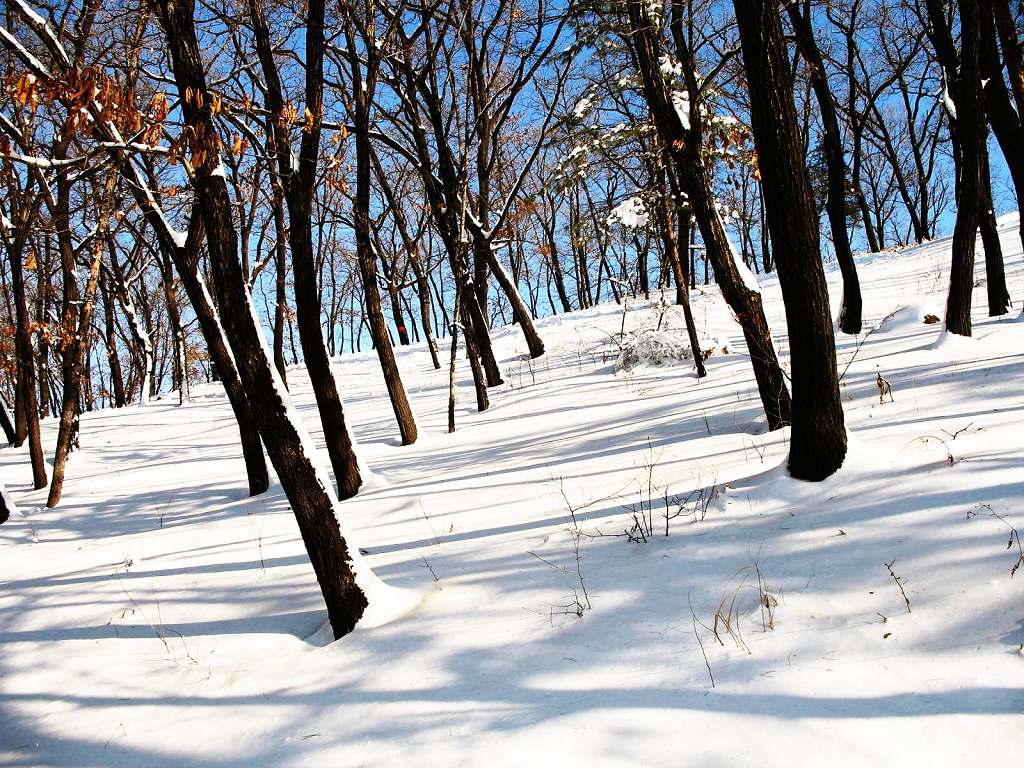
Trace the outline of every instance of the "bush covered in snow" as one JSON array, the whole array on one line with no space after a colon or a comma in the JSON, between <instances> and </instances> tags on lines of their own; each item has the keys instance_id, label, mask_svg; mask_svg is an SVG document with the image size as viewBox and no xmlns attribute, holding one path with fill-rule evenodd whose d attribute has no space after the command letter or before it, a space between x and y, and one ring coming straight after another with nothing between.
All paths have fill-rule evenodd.
<instances>
[{"instance_id":1,"label":"bush covered in snow","mask_svg":"<svg viewBox=\"0 0 1024 768\"><path fill-rule=\"evenodd\" d=\"M659 367L678 364L683 361L691 361L693 356L686 329L664 329L658 330L645 330L632 334L621 342L619 355L615 363L615 370L628 372L639 366ZM729 352L729 344L727 340L702 334L698 337L704 360L715 354Z\"/></svg>"}]
</instances>

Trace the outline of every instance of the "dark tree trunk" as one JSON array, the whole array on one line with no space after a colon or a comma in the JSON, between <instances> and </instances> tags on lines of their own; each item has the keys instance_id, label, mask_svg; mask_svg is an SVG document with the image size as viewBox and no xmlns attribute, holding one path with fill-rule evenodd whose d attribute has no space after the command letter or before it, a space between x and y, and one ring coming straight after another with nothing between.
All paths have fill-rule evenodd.
<instances>
[{"instance_id":1,"label":"dark tree trunk","mask_svg":"<svg viewBox=\"0 0 1024 768\"><path fill-rule=\"evenodd\" d=\"M689 341L696 371L698 378L704 378L707 374L689 298L689 279L687 273L686 259L681 257L680 252L681 247L689 251L690 225L690 214L679 206L674 206L677 220L673 226L672 207L664 180L666 172L660 171L656 174L659 181L659 228L666 257L670 264L676 287L676 303L683 308Z\"/></svg>"},{"instance_id":2,"label":"dark tree trunk","mask_svg":"<svg viewBox=\"0 0 1024 768\"><path fill-rule=\"evenodd\" d=\"M372 152L371 157L380 187L391 210L392 216L407 252L410 266L414 272L422 326L428 349L435 369L441 368L437 345L431 320L431 300L430 287L425 273L419 259L418 239L414 239L410 232L404 213L376 153Z\"/></svg>"},{"instance_id":3,"label":"dark tree trunk","mask_svg":"<svg viewBox=\"0 0 1024 768\"><path fill-rule=\"evenodd\" d=\"M351 7L345 6L345 31L352 96L351 115L354 127L356 150L356 193L353 203L354 225L357 255L363 285L364 303L373 341L376 348L403 445L416 443L418 430L389 336L381 301L377 277L377 262L372 243L370 218L372 165L370 139L372 101L374 97L379 60L376 56L372 39L367 41L365 65L355 38L357 24ZM371 17L366 34L370 35L373 28ZM322 27L318 33L322 39Z\"/></svg>"},{"instance_id":4,"label":"dark tree trunk","mask_svg":"<svg viewBox=\"0 0 1024 768\"><path fill-rule=\"evenodd\" d=\"M273 129L268 139L276 158L279 172L286 173L285 196L289 220L288 234L292 260L297 321L304 359L317 404L324 435L339 494L343 500L357 494L362 481L337 386L325 345L320 323L322 306L317 281L312 232L312 209L323 109L324 6L322 0L315 0L307 6L305 89L305 110L310 116L303 131L297 169L291 169L291 149L285 123L285 104L278 70L273 58L269 31L261 0L250 0L249 6L257 52L267 85L267 104L272 116Z\"/></svg>"},{"instance_id":5,"label":"dark tree trunk","mask_svg":"<svg viewBox=\"0 0 1024 768\"><path fill-rule=\"evenodd\" d=\"M307 455L307 445L287 396L267 354L260 329L256 326L245 277L239 265L237 234L233 225L230 199L219 161L219 142L216 135L194 23L194 4L189 0L160 0L157 4L170 54L186 125L193 138L194 187L205 227L220 309L242 381L251 400L262 437L297 520L301 534L322 591L336 639L351 631L367 607L367 598L356 581L351 556L336 517L335 504L316 468L314 456ZM314 0L309 5L309 14L322 20L323 6ZM191 94L202 94L204 106L198 106Z\"/></svg>"},{"instance_id":6,"label":"dark tree trunk","mask_svg":"<svg viewBox=\"0 0 1024 768\"><path fill-rule=\"evenodd\" d=\"M996 25L993 20L993 5L998 10L1001 2L1005 10L1005 0L979 0L979 8L981 15L981 48L979 65L984 86L984 100L987 115L1007 165L1014 188L1018 209L1024 208L1024 154L1021 150L1024 145L1024 125L1007 88L1000 59ZM1015 48L1016 34L1013 30L1008 37L1001 37L1004 50L1009 46L1011 51ZM1024 245L1024 216L1019 221L1020 239ZM988 171L983 169L983 182L987 183L991 196L991 185ZM1016 54L1012 52L1005 58L1009 65L1014 61ZM1013 81L1014 66L1010 66L1010 73ZM1024 104L1024 90L1020 101ZM988 259L986 246L986 264Z\"/></svg>"},{"instance_id":7,"label":"dark tree trunk","mask_svg":"<svg viewBox=\"0 0 1024 768\"><path fill-rule=\"evenodd\" d=\"M37 343L37 370L39 401L38 406L41 419L51 415L56 415L54 403L50 396L51 379L49 367L49 362L51 353L50 334L39 333ZM37 274L37 321L41 328L47 327L49 320L49 311L50 239L46 238L46 245L38 261Z\"/></svg>"},{"instance_id":8,"label":"dark tree trunk","mask_svg":"<svg viewBox=\"0 0 1024 768\"><path fill-rule=\"evenodd\" d=\"M676 180L686 195L701 232L706 250L723 297L739 321L746 341L760 396L770 430L777 429L789 423L791 402L764 313L760 292L745 285L719 215L704 160L701 156L700 110L691 106L691 127L684 127L660 72L660 50L646 6L639 0L629 0L627 7L632 28L631 35L647 102L663 144L672 159ZM690 93L697 94L696 69L679 28L674 33L678 58L682 64ZM673 3L673 27L681 23L681 8Z\"/></svg>"},{"instance_id":9,"label":"dark tree trunk","mask_svg":"<svg viewBox=\"0 0 1024 768\"><path fill-rule=\"evenodd\" d=\"M991 6L994 12L995 21L1002 48L1003 57L1009 76L1010 86L1016 105L1016 110L1019 115L1024 115L1024 42L1018 36L1014 13L1011 9L1010 0L991 0Z\"/></svg>"},{"instance_id":10,"label":"dark tree trunk","mask_svg":"<svg viewBox=\"0 0 1024 768\"><path fill-rule=\"evenodd\" d=\"M474 326L474 316L468 306L471 300L475 304L476 297L472 290L471 284L464 284L457 287L458 313L453 315L452 329L453 345L458 323L461 322L464 330L467 357L470 364L473 379L478 411L483 412L489 408L488 384L482 362L482 356L478 347L478 341L479 335Z\"/></svg>"},{"instance_id":11,"label":"dark tree trunk","mask_svg":"<svg viewBox=\"0 0 1024 768\"><path fill-rule=\"evenodd\" d=\"M793 401L789 470L793 477L817 482L831 475L842 465L848 448L837 375L835 348L827 290L821 259L817 217L805 162L803 141L799 131L793 93L793 81L776 0L734 0L751 103L751 118L759 167L766 194L767 221L775 248L775 257L785 304L791 354Z\"/></svg>"},{"instance_id":12,"label":"dark tree trunk","mask_svg":"<svg viewBox=\"0 0 1024 768\"><path fill-rule=\"evenodd\" d=\"M554 201L549 199L552 209L548 220L541 220L541 224L546 240L546 247L544 256L550 270L552 279L555 285L557 295L563 312L568 313L572 311L565 284L563 270L560 261L559 251L555 234L555 219L557 214L554 205Z\"/></svg>"},{"instance_id":13,"label":"dark tree trunk","mask_svg":"<svg viewBox=\"0 0 1024 768\"><path fill-rule=\"evenodd\" d=\"M16 439L15 431L8 410L7 405L0 396L0 427L3 431L8 444L12 446L15 445Z\"/></svg>"},{"instance_id":14,"label":"dark tree trunk","mask_svg":"<svg viewBox=\"0 0 1024 768\"><path fill-rule=\"evenodd\" d=\"M7 493L2 483L0 483L0 524L5 523L9 518L12 511L7 507Z\"/></svg>"},{"instance_id":15,"label":"dark tree trunk","mask_svg":"<svg viewBox=\"0 0 1024 768\"><path fill-rule=\"evenodd\" d=\"M983 245L985 262L987 295L989 316L1000 316L1008 313L1010 306L1010 299L1006 282L1004 262L992 198L991 180L987 142L982 142L981 175L981 194L979 227Z\"/></svg>"},{"instance_id":16,"label":"dark tree trunk","mask_svg":"<svg viewBox=\"0 0 1024 768\"><path fill-rule=\"evenodd\" d=\"M37 401L37 381L33 356L31 325L25 290L22 256L24 250L26 222L17 222L21 225L8 252L11 269L11 283L15 309L15 345L18 362L18 385L16 391L16 446L22 445L27 437L29 444L34 488L39 489L47 486L47 475L40 435L39 412Z\"/></svg>"},{"instance_id":17,"label":"dark tree trunk","mask_svg":"<svg viewBox=\"0 0 1024 768\"><path fill-rule=\"evenodd\" d=\"M957 0L960 12L961 50L957 52L952 34L946 21L944 3L940 0L927 0L931 36L937 57L945 72L946 84L955 106L955 114L950 114L953 139L960 156L957 190L957 215L952 242L952 261L949 292L947 298L945 327L949 332L964 336L972 336L971 313L976 241L980 218L982 146L985 139L985 115L982 104L979 67L980 21L977 0Z\"/></svg>"},{"instance_id":18,"label":"dark tree trunk","mask_svg":"<svg viewBox=\"0 0 1024 768\"><path fill-rule=\"evenodd\" d=\"M287 303L287 252L286 248L287 228L285 217L284 193L282 188L281 173L277 165L279 158L271 152L267 162L271 167L270 177L273 215L275 228L275 303L273 333L273 353L275 365L283 383L287 386L287 376L284 352L285 318ZM272 128L268 119L267 134L271 136Z\"/></svg>"},{"instance_id":19,"label":"dark tree trunk","mask_svg":"<svg viewBox=\"0 0 1024 768\"><path fill-rule=\"evenodd\" d=\"M862 302L860 286L846 222L846 184L847 172L838 115L833 96L829 86L823 58L815 40L811 21L809 0L802 0L802 12L796 2L790 3L787 8L799 47L810 67L810 79L820 111L823 130L823 145L827 171L827 189L826 208L834 247L843 282L843 296L838 323L840 330L848 334L859 334L862 326Z\"/></svg>"},{"instance_id":20,"label":"dark tree trunk","mask_svg":"<svg viewBox=\"0 0 1024 768\"><path fill-rule=\"evenodd\" d=\"M252 405L240 378L235 361L217 314L217 310L199 269L199 251L204 235L203 222L196 205L192 207L189 230L184 245L180 246L172 236L151 192L147 192L147 183L133 163L122 157L121 172L141 209L154 227L161 248L169 254L187 295L207 345L214 379L221 382L236 420L246 471L250 495L257 496L269 488L269 477L258 427Z\"/></svg>"},{"instance_id":21,"label":"dark tree trunk","mask_svg":"<svg viewBox=\"0 0 1024 768\"><path fill-rule=\"evenodd\" d=\"M113 192L116 175L110 174L97 214L98 228L92 245L93 251L84 294L79 303L73 260L70 272L65 269L64 280L72 282L73 290L65 289L75 300L70 305L77 315L73 316L74 326L68 324L69 313L65 311L65 328L74 327L74 336L66 344L64 351L64 390L54 457L52 478L46 506L50 508L56 507L61 498L67 458L77 439L82 376L87 363L88 336L90 332L105 238L106 227L109 223Z\"/></svg>"},{"instance_id":22,"label":"dark tree trunk","mask_svg":"<svg viewBox=\"0 0 1024 768\"><path fill-rule=\"evenodd\" d=\"M489 242L485 241L483 245L476 248L475 263L479 263L483 257L509 302L513 311L514 322L520 325L527 343L530 355L533 359L544 354L544 344L534 326L532 315L511 277L500 263ZM478 287L478 298L480 292ZM481 306L485 306L481 301Z\"/></svg>"},{"instance_id":23,"label":"dark tree trunk","mask_svg":"<svg viewBox=\"0 0 1024 768\"><path fill-rule=\"evenodd\" d=\"M173 364L172 369L172 388L177 390L179 394L179 405L189 400L189 385L187 371L185 331L182 322L177 289L174 284L174 272L170 256L165 252L160 252L160 263L165 300L172 339Z\"/></svg>"},{"instance_id":24,"label":"dark tree trunk","mask_svg":"<svg viewBox=\"0 0 1024 768\"><path fill-rule=\"evenodd\" d=\"M114 407L119 408L126 406L126 400L123 376L116 341L117 337L116 332L115 305L109 283L110 278L105 271L101 271L99 287L104 309L104 335L112 390Z\"/></svg>"}]
</instances>

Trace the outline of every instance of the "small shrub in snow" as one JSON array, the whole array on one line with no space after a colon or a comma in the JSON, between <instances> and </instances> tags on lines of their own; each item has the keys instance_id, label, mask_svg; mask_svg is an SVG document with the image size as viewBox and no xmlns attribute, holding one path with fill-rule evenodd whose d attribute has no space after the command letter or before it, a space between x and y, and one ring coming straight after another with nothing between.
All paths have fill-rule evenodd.
<instances>
[{"instance_id":1,"label":"small shrub in snow","mask_svg":"<svg viewBox=\"0 0 1024 768\"><path fill-rule=\"evenodd\" d=\"M619 355L615 363L615 371L629 372L640 366L662 367L692 360L691 346L685 330L662 329L655 331L642 331L624 339L621 343ZM700 340L703 359L706 360L715 354L729 352L728 341L714 337L703 336Z\"/></svg>"}]
</instances>

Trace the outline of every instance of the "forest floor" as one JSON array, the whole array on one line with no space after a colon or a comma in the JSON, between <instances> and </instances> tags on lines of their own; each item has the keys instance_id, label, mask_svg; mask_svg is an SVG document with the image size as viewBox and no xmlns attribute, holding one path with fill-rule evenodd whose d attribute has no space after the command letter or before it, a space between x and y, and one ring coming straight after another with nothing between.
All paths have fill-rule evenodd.
<instances>
[{"instance_id":1,"label":"forest floor","mask_svg":"<svg viewBox=\"0 0 1024 768\"><path fill-rule=\"evenodd\" d=\"M375 473L373 484L339 509L380 577L423 595L417 609L392 622L327 644L321 598L292 516L277 482L265 496L248 499L231 411L217 385L196 387L194 402L179 408L174 397L141 407L85 415L59 510L44 509L45 491L32 492L26 452L0 449L0 473L22 512L0 528L0 764L14 766L694 765L1019 766L1024 752L1024 567L1012 578L1024 530L1024 321L1024 266L1014 218L1001 227L1014 310L1006 319L987 318L983 265L975 295L975 340L945 339L922 316L942 313L950 241L860 258L866 334L839 338L840 384L853 447L843 470L821 485L796 482L784 473L787 432L766 433L741 335L714 289L694 294L694 311L701 330L724 342L699 381L687 359L615 370L621 341L685 339L680 312L655 300L610 304L537 323L549 352L532 362L516 327L494 332L507 384L492 391L492 409L477 415L465 361L459 361L458 432L446 435L447 372L434 372L423 346L401 349L400 362L421 425L421 442L401 448L375 354L344 355L335 365L362 456ZM785 322L776 279L762 278L769 320L785 357ZM308 381L298 368L288 378L307 425L321 438ZM43 442L52 448L56 424L46 422ZM828 272L836 307L839 273ZM878 374L892 385L881 403Z\"/></svg>"}]
</instances>

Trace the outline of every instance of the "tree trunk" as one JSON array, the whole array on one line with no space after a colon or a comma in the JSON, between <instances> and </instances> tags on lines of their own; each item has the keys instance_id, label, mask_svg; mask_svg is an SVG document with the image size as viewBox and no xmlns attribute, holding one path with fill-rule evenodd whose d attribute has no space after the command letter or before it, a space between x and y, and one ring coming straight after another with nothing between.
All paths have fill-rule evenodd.
<instances>
[{"instance_id":1,"label":"tree trunk","mask_svg":"<svg viewBox=\"0 0 1024 768\"><path fill-rule=\"evenodd\" d=\"M418 430L389 336L381 301L377 278L377 264L372 242L370 217L372 164L370 138L372 101L374 96L379 59L375 55L372 40L368 43L365 65L362 60L355 38L356 21L351 17L352 9L346 5L345 31L351 80L353 108L352 113L356 150L356 193L353 203L354 225L357 256L363 283L364 303L373 341L376 348L403 445L416 443ZM371 34L372 19L366 34Z\"/></svg>"},{"instance_id":2,"label":"tree trunk","mask_svg":"<svg viewBox=\"0 0 1024 768\"><path fill-rule=\"evenodd\" d=\"M810 68L810 79L819 107L823 130L823 146L827 169L827 192L826 207L836 258L843 278L843 296L838 323L840 330L848 334L859 334L862 326L862 300L860 286L846 222L846 170L838 114L828 82L823 58L814 38L810 15L810 0L804 0L802 13L795 2L789 4L787 9L800 48Z\"/></svg>"},{"instance_id":3,"label":"tree trunk","mask_svg":"<svg viewBox=\"0 0 1024 768\"><path fill-rule=\"evenodd\" d=\"M413 239L399 201L396 197L377 155L374 151L371 156L379 184L390 207L392 216L408 255L409 263L414 273L423 331L435 370L439 370L441 366L431 320L431 298L429 282L419 259L417 241Z\"/></svg>"},{"instance_id":4,"label":"tree trunk","mask_svg":"<svg viewBox=\"0 0 1024 768\"><path fill-rule=\"evenodd\" d=\"M21 407L16 410L16 427L17 437L15 444L19 446L28 438L34 488L39 489L47 486L47 475L40 435L39 412L37 401L37 383L33 355L31 324L25 291L22 256L25 237L22 230L15 235L12 247L8 249L8 254L12 278L11 282L15 308L16 337L15 344L18 361L18 402Z\"/></svg>"},{"instance_id":5,"label":"tree trunk","mask_svg":"<svg viewBox=\"0 0 1024 768\"><path fill-rule=\"evenodd\" d=\"M286 249L287 227L285 219L284 202L280 171L277 167L278 157L271 152L267 163L271 165L270 179L272 194L272 205L275 230L275 303L273 333L273 354L275 365L283 383L287 386L287 375L284 353L285 316L287 304L286 284L287 274L287 253ZM267 135L271 135L272 129L268 120Z\"/></svg>"},{"instance_id":6,"label":"tree trunk","mask_svg":"<svg viewBox=\"0 0 1024 768\"><path fill-rule=\"evenodd\" d=\"M289 219L288 235L292 259L297 320L304 359L317 404L324 435L340 498L345 499L357 494L362 481L334 375L331 368L320 324L322 306L317 282L312 233L312 208L323 108L323 3L316 0L308 5L306 38L305 109L309 116L302 137L297 169L291 167L292 152L285 126L285 105L278 70L273 58L269 29L260 0L250 0L249 7L256 45L267 87L267 103L272 117L273 129L268 140L277 159L278 170L286 174L285 196Z\"/></svg>"},{"instance_id":7,"label":"tree trunk","mask_svg":"<svg viewBox=\"0 0 1024 768\"><path fill-rule=\"evenodd\" d=\"M201 57L194 24L194 6L191 0L159 0L157 7L165 33L186 125L193 138L194 187L205 227L219 304L226 332L233 347L240 377L251 400L259 428L281 483L291 505L322 592L336 639L352 630L368 604L352 568L353 557L341 532L335 512L335 504L316 466L315 457L306 452L310 444L267 353L238 260L237 233L233 226L231 204L219 159L219 144L212 117ZM318 20L322 25L323 5L316 0L309 2L310 26L316 29ZM202 94L202 108L191 94Z\"/></svg>"},{"instance_id":8,"label":"tree trunk","mask_svg":"<svg viewBox=\"0 0 1024 768\"><path fill-rule=\"evenodd\" d=\"M776 0L734 0L751 106L751 118L759 167L766 193L767 220L775 250L775 256L785 305L791 353L793 400L789 471L797 479L819 481L831 475L842 465L848 446L838 383L834 340L825 277L821 261L818 225L794 103L792 74Z\"/></svg>"},{"instance_id":9,"label":"tree trunk","mask_svg":"<svg viewBox=\"0 0 1024 768\"><path fill-rule=\"evenodd\" d=\"M937 57L945 72L946 85L955 106L955 113L950 115L952 137L960 157L957 190L957 214L952 241L952 260L949 291L947 298L945 327L949 332L964 336L972 336L971 316L976 240L980 218L982 145L984 140L985 126L979 74L980 21L977 0L958 0L960 13L961 49L958 53L947 23L943 0L926 0L931 26L931 34Z\"/></svg>"},{"instance_id":10,"label":"tree trunk","mask_svg":"<svg viewBox=\"0 0 1024 768\"><path fill-rule=\"evenodd\" d=\"M113 403L115 408L120 408L126 406L126 401L123 376L119 356L117 352L115 310L107 273L101 270L99 287L104 309L104 334L111 385L113 392Z\"/></svg>"},{"instance_id":11,"label":"tree trunk","mask_svg":"<svg viewBox=\"0 0 1024 768\"><path fill-rule=\"evenodd\" d=\"M724 299L738 319L744 334L760 396L770 430L778 429L790 422L790 397L771 337L759 291L745 283L737 264L738 256L734 253L719 215L707 170L701 155L700 110L691 107L691 127L684 127L660 72L660 47L654 35L647 7L639 0L629 0L627 7L632 28L631 33L646 99L662 142L673 162L676 180L687 197L701 232L706 251ZM677 54L682 64L690 93L698 93L695 64L677 35ZM677 6L673 5L673 20L675 24Z\"/></svg>"},{"instance_id":12,"label":"tree trunk","mask_svg":"<svg viewBox=\"0 0 1024 768\"><path fill-rule=\"evenodd\" d=\"M987 142L982 142L981 175L981 186L980 217L979 226L983 245L985 262L987 295L989 316L1000 316L1008 313L1010 306L1010 299L1006 282L1004 261L992 199L991 178Z\"/></svg>"},{"instance_id":13,"label":"tree trunk","mask_svg":"<svg viewBox=\"0 0 1024 768\"><path fill-rule=\"evenodd\" d=\"M482 247L477 249L476 261L480 260L482 253L496 280L509 301L516 319L520 325L527 343L531 358L536 358L544 354L544 344L535 328L531 312L524 302L514 282L498 259L489 243Z\"/></svg>"},{"instance_id":14,"label":"tree trunk","mask_svg":"<svg viewBox=\"0 0 1024 768\"><path fill-rule=\"evenodd\" d=\"M1024 125L1007 88L1000 61L996 27L993 21L993 6L1006 12L1006 0L979 0L979 8L981 15L981 49L979 66L984 87L984 97L986 112L1008 168L1013 183L1018 210L1024 207L1024 152L1020 151L1024 143ZM1011 51L1006 57L1008 65L1015 61L1016 35L1015 28L1011 26L1012 31L1001 40L1005 50ZM1020 239L1024 245L1024 217L1020 217L1019 226ZM1024 90L1022 90L1020 103L1024 105ZM990 175L986 170L983 174L983 181ZM987 182L991 196L991 180ZM1012 81L1014 68L1010 67Z\"/></svg>"},{"instance_id":15,"label":"tree trunk","mask_svg":"<svg viewBox=\"0 0 1024 768\"><path fill-rule=\"evenodd\" d=\"M8 494L3 484L0 482L0 524L5 523L9 518L13 510L8 507Z\"/></svg>"},{"instance_id":16,"label":"tree trunk","mask_svg":"<svg viewBox=\"0 0 1024 768\"><path fill-rule=\"evenodd\" d=\"M15 431L9 414L7 406L2 397L0 397L0 427L3 431L6 439L9 445L14 446L16 441Z\"/></svg>"},{"instance_id":17,"label":"tree trunk","mask_svg":"<svg viewBox=\"0 0 1024 768\"><path fill-rule=\"evenodd\" d=\"M698 379L707 375L701 348L689 300L689 280L686 267L683 266L684 260L680 254L680 246L688 250L690 233L689 212L676 207L677 222L674 228L672 218L672 208L664 182L665 172L660 170L657 175L660 187L658 208L659 214L659 227L666 256L670 264L676 287L676 303L683 308L691 350Z\"/></svg>"},{"instance_id":18,"label":"tree trunk","mask_svg":"<svg viewBox=\"0 0 1024 768\"><path fill-rule=\"evenodd\" d=\"M116 175L110 173L97 212L97 230L93 237L93 251L84 294L81 298L80 307L71 305L78 310L73 338L67 341L64 350L64 391L54 458L51 485L46 504L50 508L56 507L61 498L67 459L73 444L77 443L78 423L82 374L87 362L88 336L90 332L106 232L109 221ZM75 282L75 271L73 262L71 272L65 271L64 279ZM77 286L74 293L77 297Z\"/></svg>"}]
</instances>

